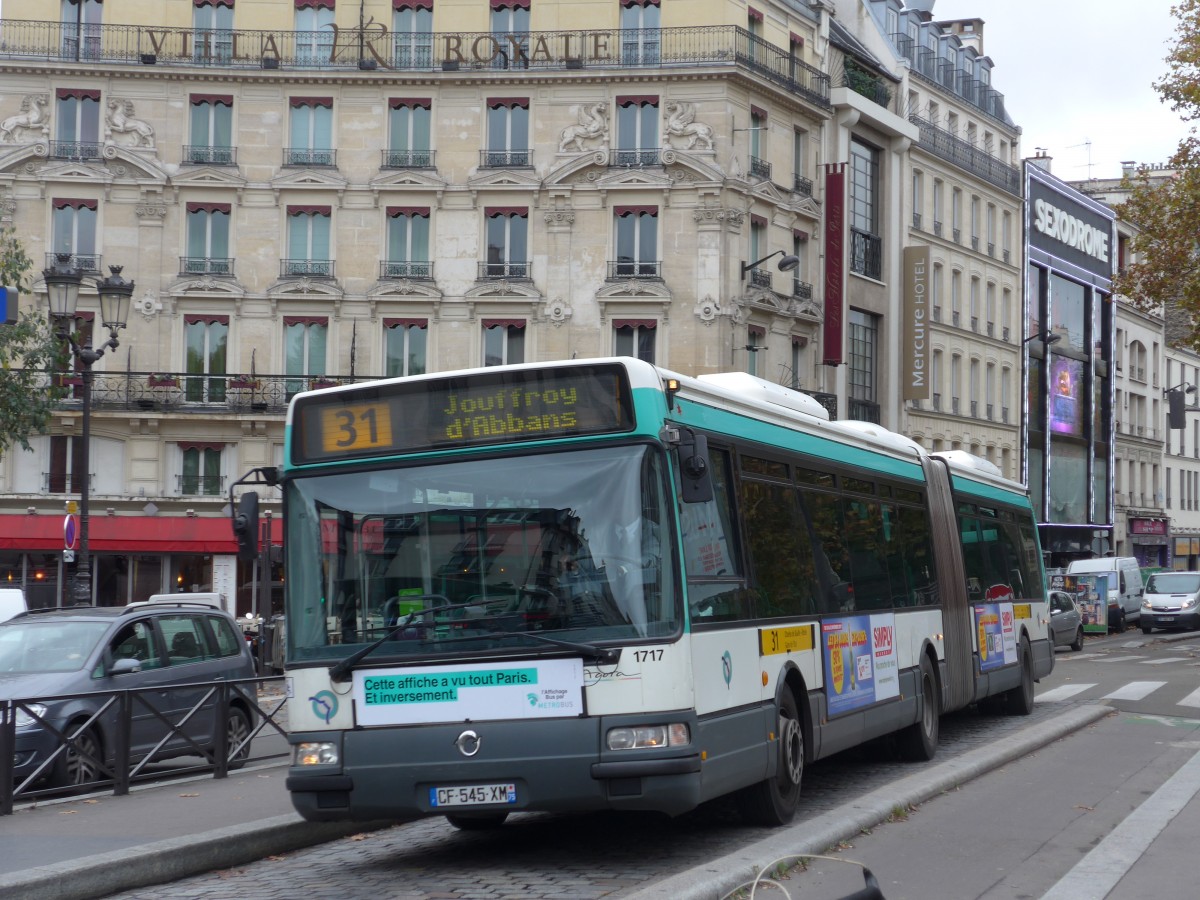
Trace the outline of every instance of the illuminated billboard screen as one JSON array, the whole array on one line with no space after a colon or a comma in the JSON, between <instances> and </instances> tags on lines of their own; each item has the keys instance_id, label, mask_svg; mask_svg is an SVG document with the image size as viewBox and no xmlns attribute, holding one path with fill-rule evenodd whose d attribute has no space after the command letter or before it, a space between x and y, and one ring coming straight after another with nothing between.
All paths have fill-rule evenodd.
<instances>
[{"instance_id":1,"label":"illuminated billboard screen","mask_svg":"<svg viewBox=\"0 0 1200 900\"><path fill-rule=\"evenodd\" d=\"M1083 362L1055 355L1050 362L1050 377L1048 382L1050 430L1054 433L1082 437L1087 411L1085 400Z\"/></svg>"}]
</instances>

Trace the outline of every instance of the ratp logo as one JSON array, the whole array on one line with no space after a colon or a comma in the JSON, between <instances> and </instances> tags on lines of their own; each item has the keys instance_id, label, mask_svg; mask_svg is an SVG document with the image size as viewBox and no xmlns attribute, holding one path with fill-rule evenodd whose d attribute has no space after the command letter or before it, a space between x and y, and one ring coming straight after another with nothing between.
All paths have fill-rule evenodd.
<instances>
[{"instance_id":1,"label":"ratp logo","mask_svg":"<svg viewBox=\"0 0 1200 900\"><path fill-rule=\"evenodd\" d=\"M338 699L331 691L323 690L309 698L314 714L328 724L336 714L338 710Z\"/></svg>"},{"instance_id":2,"label":"ratp logo","mask_svg":"<svg viewBox=\"0 0 1200 900\"><path fill-rule=\"evenodd\" d=\"M729 651L725 651L721 657L723 674L724 681L729 689L732 677L732 658Z\"/></svg>"}]
</instances>

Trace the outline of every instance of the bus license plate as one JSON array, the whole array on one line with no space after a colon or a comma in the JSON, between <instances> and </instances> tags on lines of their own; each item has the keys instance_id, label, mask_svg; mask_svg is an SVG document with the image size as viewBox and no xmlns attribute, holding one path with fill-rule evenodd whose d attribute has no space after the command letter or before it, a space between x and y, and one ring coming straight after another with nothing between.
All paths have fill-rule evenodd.
<instances>
[{"instance_id":1,"label":"bus license plate","mask_svg":"<svg viewBox=\"0 0 1200 900\"><path fill-rule=\"evenodd\" d=\"M516 796L515 783L496 784L442 787L433 787L429 788L430 806L435 808L503 804L516 804Z\"/></svg>"}]
</instances>

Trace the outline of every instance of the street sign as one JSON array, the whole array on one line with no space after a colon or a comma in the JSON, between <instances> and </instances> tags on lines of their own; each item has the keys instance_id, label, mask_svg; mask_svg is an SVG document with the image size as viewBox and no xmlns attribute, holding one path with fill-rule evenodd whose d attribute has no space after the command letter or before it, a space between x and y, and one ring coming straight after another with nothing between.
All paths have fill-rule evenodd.
<instances>
[{"instance_id":1,"label":"street sign","mask_svg":"<svg viewBox=\"0 0 1200 900\"><path fill-rule=\"evenodd\" d=\"M75 554L74 550L68 549L63 550L63 561L66 563L70 563L75 561Z\"/></svg>"},{"instance_id":2,"label":"street sign","mask_svg":"<svg viewBox=\"0 0 1200 900\"><path fill-rule=\"evenodd\" d=\"M67 551L74 551L77 547L79 535L79 517L76 515L67 515L64 519L64 546Z\"/></svg>"}]
</instances>

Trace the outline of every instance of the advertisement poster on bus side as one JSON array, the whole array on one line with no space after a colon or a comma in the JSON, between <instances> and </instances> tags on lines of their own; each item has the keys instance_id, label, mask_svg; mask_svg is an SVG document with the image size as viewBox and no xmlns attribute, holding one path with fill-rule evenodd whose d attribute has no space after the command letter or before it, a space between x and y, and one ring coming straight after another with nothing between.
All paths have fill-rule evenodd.
<instances>
[{"instance_id":1,"label":"advertisement poster on bus side","mask_svg":"<svg viewBox=\"0 0 1200 900\"><path fill-rule=\"evenodd\" d=\"M1010 601L995 603L980 603L973 606L981 671L988 671L1017 661L1013 605Z\"/></svg>"},{"instance_id":2,"label":"advertisement poster on bus side","mask_svg":"<svg viewBox=\"0 0 1200 900\"><path fill-rule=\"evenodd\" d=\"M548 659L399 669L393 668L354 671L353 692L357 724L366 726L460 722L468 720L524 719L583 716L583 668L581 659Z\"/></svg>"},{"instance_id":3,"label":"advertisement poster on bus side","mask_svg":"<svg viewBox=\"0 0 1200 900\"><path fill-rule=\"evenodd\" d=\"M823 621L821 625L821 640L828 710L832 717L883 700L899 696L898 665L895 643L895 616L890 614L840 617Z\"/></svg>"}]
</instances>

